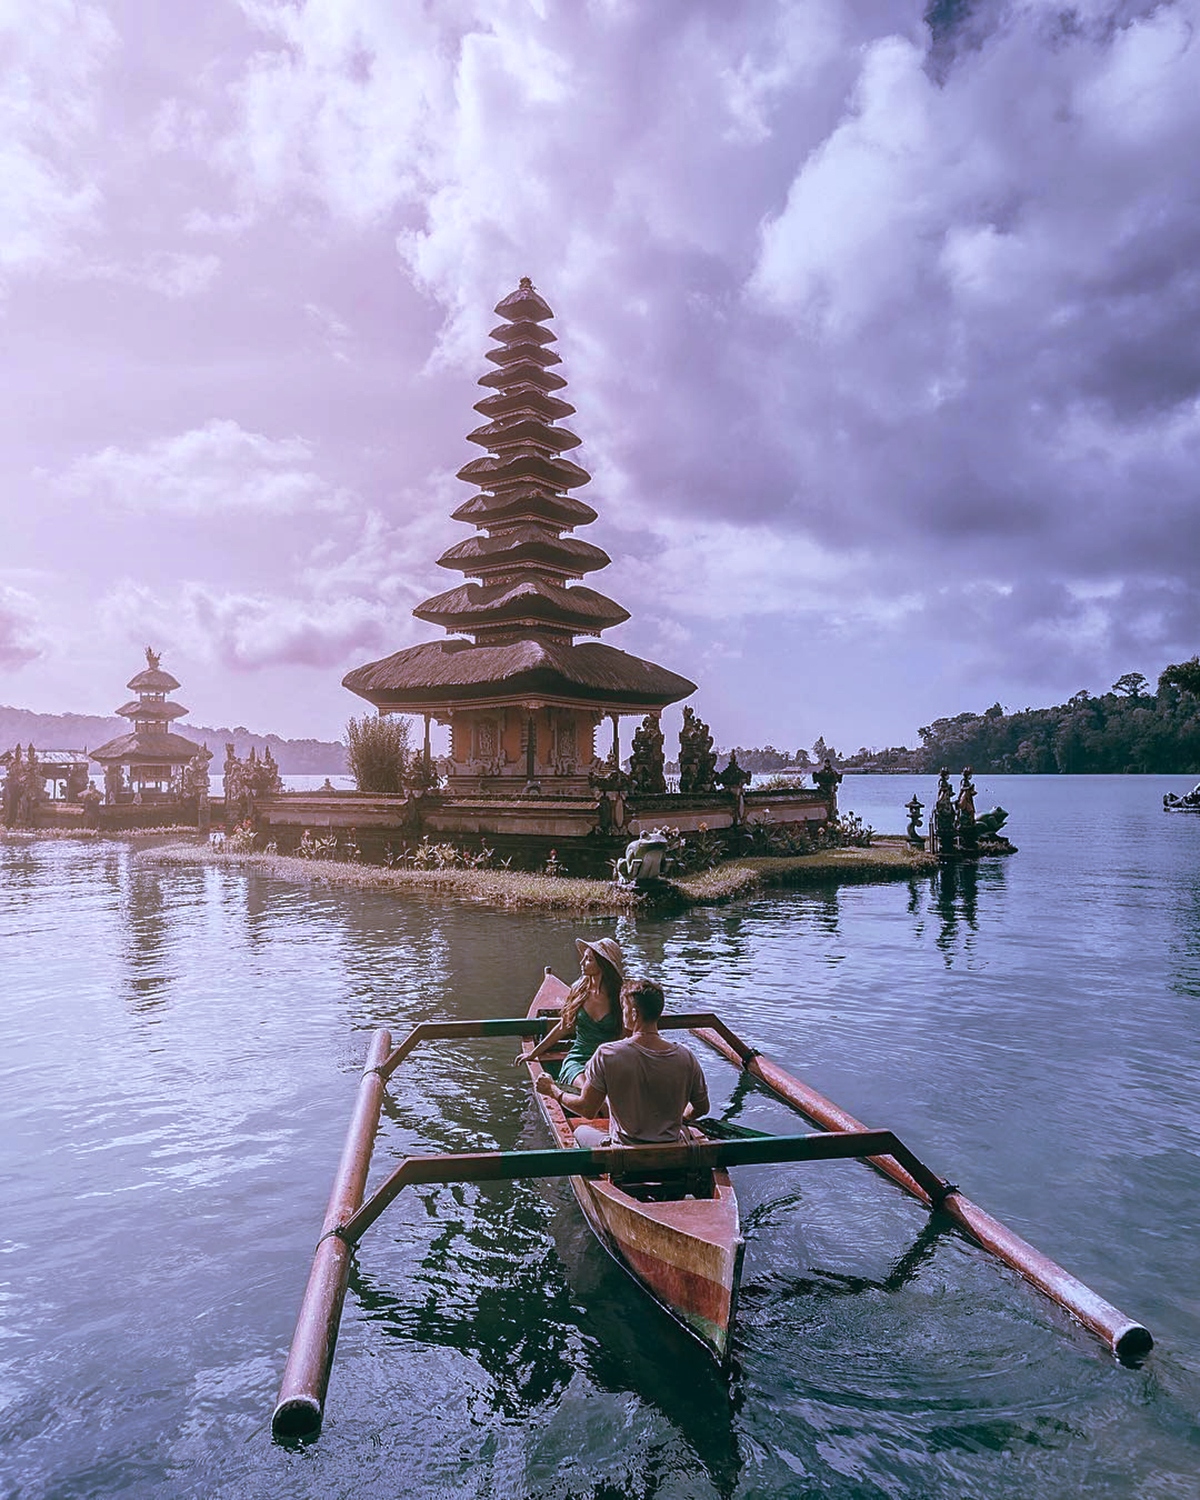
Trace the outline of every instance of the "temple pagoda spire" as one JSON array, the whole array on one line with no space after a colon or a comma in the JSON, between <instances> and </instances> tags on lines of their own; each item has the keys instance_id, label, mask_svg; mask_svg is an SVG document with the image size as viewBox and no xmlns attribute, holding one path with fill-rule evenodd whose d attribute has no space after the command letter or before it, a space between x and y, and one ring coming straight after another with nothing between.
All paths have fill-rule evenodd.
<instances>
[{"instance_id":1,"label":"temple pagoda spire","mask_svg":"<svg viewBox=\"0 0 1200 1500\"><path fill-rule=\"evenodd\" d=\"M606 714L615 723L621 715L653 713L693 693L695 685L681 676L593 639L629 618L628 610L580 581L610 564L606 551L572 533L598 519L596 510L570 493L591 481L587 471L566 457L581 441L562 421L576 410L557 393L566 387L549 323L553 311L527 278L494 308L501 319L485 357L494 367L477 382L488 392L474 407L487 420L467 437L486 452L463 465L457 475L478 491L452 513L477 533L453 545L438 560L440 566L464 574L464 582L419 604L412 613L460 638L415 646L347 673L343 684L385 712L421 713L452 725L453 788L511 794L536 781L565 795L586 792L588 773L595 768L594 729Z\"/></svg>"},{"instance_id":2,"label":"temple pagoda spire","mask_svg":"<svg viewBox=\"0 0 1200 1500\"><path fill-rule=\"evenodd\" d=\"M500 368L478 382L498 391L475 405L490 421L467 436L489 452L460 468L458 478L479 486L482 492L454 513L483 533L448 548L438 563L476 580L424 601L413 614L453 633L472 633L477 644L509 642L530 635L569 642L577 635L594 635L629 618L628 612L601 593L569 584L610 564L601 548L566 533L597 518L595 511L565 493L591 481L588 472L560 455L579 446L580 438L556 422L575 408L548 393L547 384L562 388L566 382L548 369L561 358L549 348L556 336L542 326L553 314L525 277L517 291L496 305L503 322L490 336L497 341L486 357Z\"/></svg>"}]
</instances>

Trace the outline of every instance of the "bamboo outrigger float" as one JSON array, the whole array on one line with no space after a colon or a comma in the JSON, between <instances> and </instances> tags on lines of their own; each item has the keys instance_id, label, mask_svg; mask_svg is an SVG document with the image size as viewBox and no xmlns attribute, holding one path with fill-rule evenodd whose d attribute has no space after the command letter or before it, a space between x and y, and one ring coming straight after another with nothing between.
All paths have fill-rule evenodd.
<instances>
[{"instance_id":1,"label":"bamboo outrigger float","mask_svg":"<svg viewBox=\"0 0 1200 1500\"><path fill-rule=\"evenodd\" d=\"M837 1159L864 1159L934 1211L943 1211L975 1240L1065 1308L1127 1363L1140 1361L1154 1344L1150 1333L1001 1224L933 1172L889 1131L871 1130L740 1039L713 1013L678 1014L661 1018L660 1029L686 1029L820 1128L819 1133L729 1140L694 1139L683 1145L576 1148L566 1116L550 1098L534 1093L557 1142L554 1150L462 1153L407 1157L364 1203L363 1197L385 1084L400 1063L424 1040L519 1037L526 1057L551 1027L567 987L548 970L527 1017L483 1021L422 1023L392 1050L390 1033L381 1029L373 1039L306 1287L272 1421L273 1434L280 1439L312 1438L319 1432L354 1245L405 1187L415 1184L567 1177L596 1235L642 1286L719 1359L727 1353L742 1246L729 1170L730 1166ZM636 1194L647 1179L684 1178L693 1195L645 1202ZM538 1061L526 1061L532 1079L541 1071Z\"/></svg>"}]
</instances>

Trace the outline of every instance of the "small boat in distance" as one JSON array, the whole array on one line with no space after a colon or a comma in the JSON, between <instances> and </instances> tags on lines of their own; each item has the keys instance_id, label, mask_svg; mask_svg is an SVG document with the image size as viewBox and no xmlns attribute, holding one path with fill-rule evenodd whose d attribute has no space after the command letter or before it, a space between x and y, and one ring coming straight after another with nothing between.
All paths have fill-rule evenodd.
<instances>
[{"instance_id":1,"label":"small boat in distance","mask_svg":"<svg viewBox=\"0 0 1200 1500\"><path fill-rule=\"evenodd\" d=\"M1200 782L1191 791L1181 796L1169 792L1163 795L1163 809L1170 812L1185 812L1200 813Z\"/></svg>"},{"instance_id":2,"label":"small boat in distance","mask_svg":"<svg viewBox=\"0 0 1200 1500\"><path fill-rule=\"evenodd\" d=\"M571 1187L592 1231L614 1258L661 1307L695 1337L722 1364L727 1358L744 1248L735 1193L727 1169L720 1167L666 1172L659 1171L627 1176L570 1177ZM569 1117L555 1098L536 1092L536 1080L544 1071L541 1060L526 1060L535 1099L559 1149L577 1150ZM533 1018L556 1019L569 989L564 982L548 971L527 1013ZM522 1053L528 1058L537 1041L533 1036L522 1039ZM697 1143L706 1139L699 1130L690 1131ZM587 1122L607 1129L607 1119ZM545 1057L555 1069L554 1054Z\"/></svg>"}]
</instances>

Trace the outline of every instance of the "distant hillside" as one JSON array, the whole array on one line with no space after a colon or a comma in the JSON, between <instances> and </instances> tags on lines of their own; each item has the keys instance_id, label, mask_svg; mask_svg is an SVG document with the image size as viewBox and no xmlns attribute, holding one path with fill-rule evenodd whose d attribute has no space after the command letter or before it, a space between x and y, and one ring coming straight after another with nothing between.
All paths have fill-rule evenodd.
<instances>
[{"instance_id":1,"label":"distant hillside","mask_svg":"<svg viewBox=\"0 0 1200 1500\"><path fill-rule=\"evenodd\" d=\"M254 734L243 726L213 728L184 723L172 727L182 736L207 745L214 755L213 771L219 773L227 743L233 742L237 756L245 757L252 746L260 755L269 746L283 774L337 775L346 772L345 747L340 743L306 739L286 740L274 734ZM0 750L32 742L37 749L91 749L130 731L130 723L122 718L75 714L46 714L0 705Z\"/></svg>"}]
</instances>

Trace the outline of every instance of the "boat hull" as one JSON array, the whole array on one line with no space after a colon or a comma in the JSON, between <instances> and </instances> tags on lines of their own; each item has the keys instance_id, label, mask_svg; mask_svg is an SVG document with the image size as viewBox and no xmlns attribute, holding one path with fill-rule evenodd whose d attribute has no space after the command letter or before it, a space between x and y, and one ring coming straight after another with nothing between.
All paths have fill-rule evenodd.
<instances>
[{"instance_id":1,"label":"boat hull","mask_svg":"<svg viewBox=\"0 0 1200 1500\"><path fill-rule=\"evenodd\" d=\"M695 1337L721 1363L727 1358L744 1246L733 1185L726 1170L713 1172L713 1197L647 1202L631 1196L607 1178L569 1178L573 1191L589 1225L605 1248L660 1306ZM574 1150L574 1136L567 1116L555 1100L535 1091L534 1096L558 1146ZM567 986L548 973L529 1010L532 1015L561 1007ZM529 1061L527 1067L533 1082L543 1072L540 1061ZM531 1053L534 1043L526 1041L524 1050Z\"/></svg>"}]
</instances>

